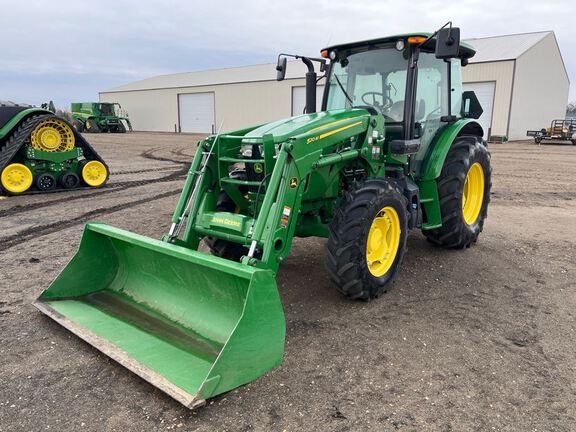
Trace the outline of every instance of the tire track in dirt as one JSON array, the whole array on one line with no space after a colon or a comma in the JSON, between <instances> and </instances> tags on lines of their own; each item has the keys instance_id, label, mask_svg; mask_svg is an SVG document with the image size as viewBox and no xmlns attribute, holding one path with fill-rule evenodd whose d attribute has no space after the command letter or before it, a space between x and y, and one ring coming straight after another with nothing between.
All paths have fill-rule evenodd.
<instances>
[{"instance_id":1,"label":"tire track in dirt","mask_svg":"<svg viewBox=\"0 0 576 432\"><path fill-rule=\"evenodd\" d=\"M61 231L78 224L87 222L93 218L123 210L134 206L143 204L152 201L180 194L180 189L153 196L108 207L92 210L76 217L63 222L61 221L43 225L31 227L9 236L3 238L0 244L0 252L4 251L31 239L40 237L57 232Z\"/></svg>"}]
</instances>

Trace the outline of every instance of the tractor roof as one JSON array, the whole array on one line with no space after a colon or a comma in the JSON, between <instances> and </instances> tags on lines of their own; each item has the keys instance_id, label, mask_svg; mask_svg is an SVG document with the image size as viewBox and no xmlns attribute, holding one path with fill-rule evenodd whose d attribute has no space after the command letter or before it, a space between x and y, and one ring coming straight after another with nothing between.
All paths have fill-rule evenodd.
<instances>
[{"instance_id":1,"label":"tractor roof","mask_svg":"<svg viewBox=\"0 0 576 432\"><path fill-rule=\"evenodd\" d=\"M410 37L429 37L432 33L421 32L423 33L414 33L397 35L361 41L345 43L331 46L324 48L326 50L336 50L360 48L369 45L373 45L394 42L400 39L406 40ZM476 52L472 46L464 42L460 42L460 48L459 57L467 59L473 57ZM426 47L433 51L435 48L436 38L431 38L433 39L426 44Z\"/></svg>"}]
</instances>

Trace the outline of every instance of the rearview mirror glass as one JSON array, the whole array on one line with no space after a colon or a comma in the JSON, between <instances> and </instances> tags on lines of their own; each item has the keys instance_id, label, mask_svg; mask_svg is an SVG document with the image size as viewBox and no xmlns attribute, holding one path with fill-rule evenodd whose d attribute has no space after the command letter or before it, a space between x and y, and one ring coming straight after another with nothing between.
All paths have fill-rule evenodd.
<instances>
[{"instance_id":1,"label":"rearview mirror glass","mask_svg":"<svg viewBox=\"0 0 576 432\"><path fill-rule=\"evenodd\" d=\"M455 58L458 57L460 45L460 29L456 27L450 28L444 28L438 31L436 38L436 47L435 54L436 58L443 59Z\"/></svg>"},{"instance_id":2,"label":"rearview mirror glass","mask_svg":"<svg viewBox=\"0 0 576 432\"><path fill-rule=\"evenodd\" d=\"M280 57L278 61L276 68L277 72L277 81L281 81L284 80L286 72L287 58L285 57Z\"/></svg>"},{"instance_id":3,"label":"rearview mirror glass","mask_svg":"<svg viewBox=\"0 0 576 432\"><path fill-rule=\"evenodd\" d=\"M481 105L474 91L464 91L462 95L462 103L461 116L464 118L468 118L479 119L483 112Z\"/></svg>"}]
</instances>

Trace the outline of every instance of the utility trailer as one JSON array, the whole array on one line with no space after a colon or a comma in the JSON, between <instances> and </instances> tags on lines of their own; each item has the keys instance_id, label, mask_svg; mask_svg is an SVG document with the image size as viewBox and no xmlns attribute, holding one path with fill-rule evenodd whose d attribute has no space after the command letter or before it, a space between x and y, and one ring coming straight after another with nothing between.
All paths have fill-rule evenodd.
<instances>
[{"instance_id":1,"label":"utility trailer","mask_svg":"<svg viewBox=\"0 0 576 432\"><path fill-rule=\"evenodd\" d=\"M552 121L549 128L543 128L540 130L527 130L527 136L533 137L536 144L540 144L544 140L564 141L568 141L575 145L576 145L576 118L571 118L567 119L557 119Z\"/></svg>"}]
</instances>

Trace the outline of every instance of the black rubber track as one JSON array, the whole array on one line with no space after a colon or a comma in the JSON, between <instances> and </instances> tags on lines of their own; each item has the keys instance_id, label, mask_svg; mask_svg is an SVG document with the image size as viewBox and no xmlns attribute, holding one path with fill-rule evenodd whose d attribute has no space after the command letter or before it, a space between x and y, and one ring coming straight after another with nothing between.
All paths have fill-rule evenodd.
<instances>
[{"instance_id":1,"label":"black rubber track","mask_svg":"<svg viewBox=\"0 0 576 432\"><path fill-rule=\"evenodd\" d=\"M458 249L469 247L477 240L480 233L483 229L484 222L487 216L487 209L490 201L491 177L490 153L482 139L474 136L462 136L455 139L444 163L441 174L438 180L438 189L442 221L442 227L436 229L422 231L428 240L434 244L442 247ZM476 162L481 163L485 179L485 187L482 207L478 218L474 224L469 225L464 221L462 211L462 197L466 176L471 165Z\"/></svg>"},{"instance_id":2,"label":"black rubber track","mask_svg":"<svg viewBox=\"0 0 576 432\"><path fill-rule=\"evenodd\" d=\"M16 127L2 146L0 150L0 172L11 162L18 152L22 148L29 143L30 137L32 132L37 125L48 118L57 118L67 123L73 132L75 137L76 146L82 149L86 160L96 160L104 164L108 172L110 172L108 166L91 145L66 120L51 114L44 114L29 117L25 119ZM39 191L32 188L18 195L24 195L32 193L44 193L47 191ZM50 191L68 190L58 185L55 189ZM0 185L0 194L6 193Z\"/></svg>"},{"instance_id":3,"label":"black rubber track","mask_svg":"<svg viewBox=\"0 0 576 432\"><path fill-rule=\"evenodd\" d=\"M329 226L329 238L326 245L326 265L330 278L341 293L352 299L369 300L387 292L401 262L406 249L407 229L407 209L408 203L399 187L394 182L383 180L369 180L351 191L345 191L343 201L336 211L333 219ZM385 206L392 206L398 214L400 221L401 229L400 242L395 260L390 270L380 277L373 276L367 268L366 259L366 244L368 233L374 219L379 211Z\"/></svg>"}]
</instances>

